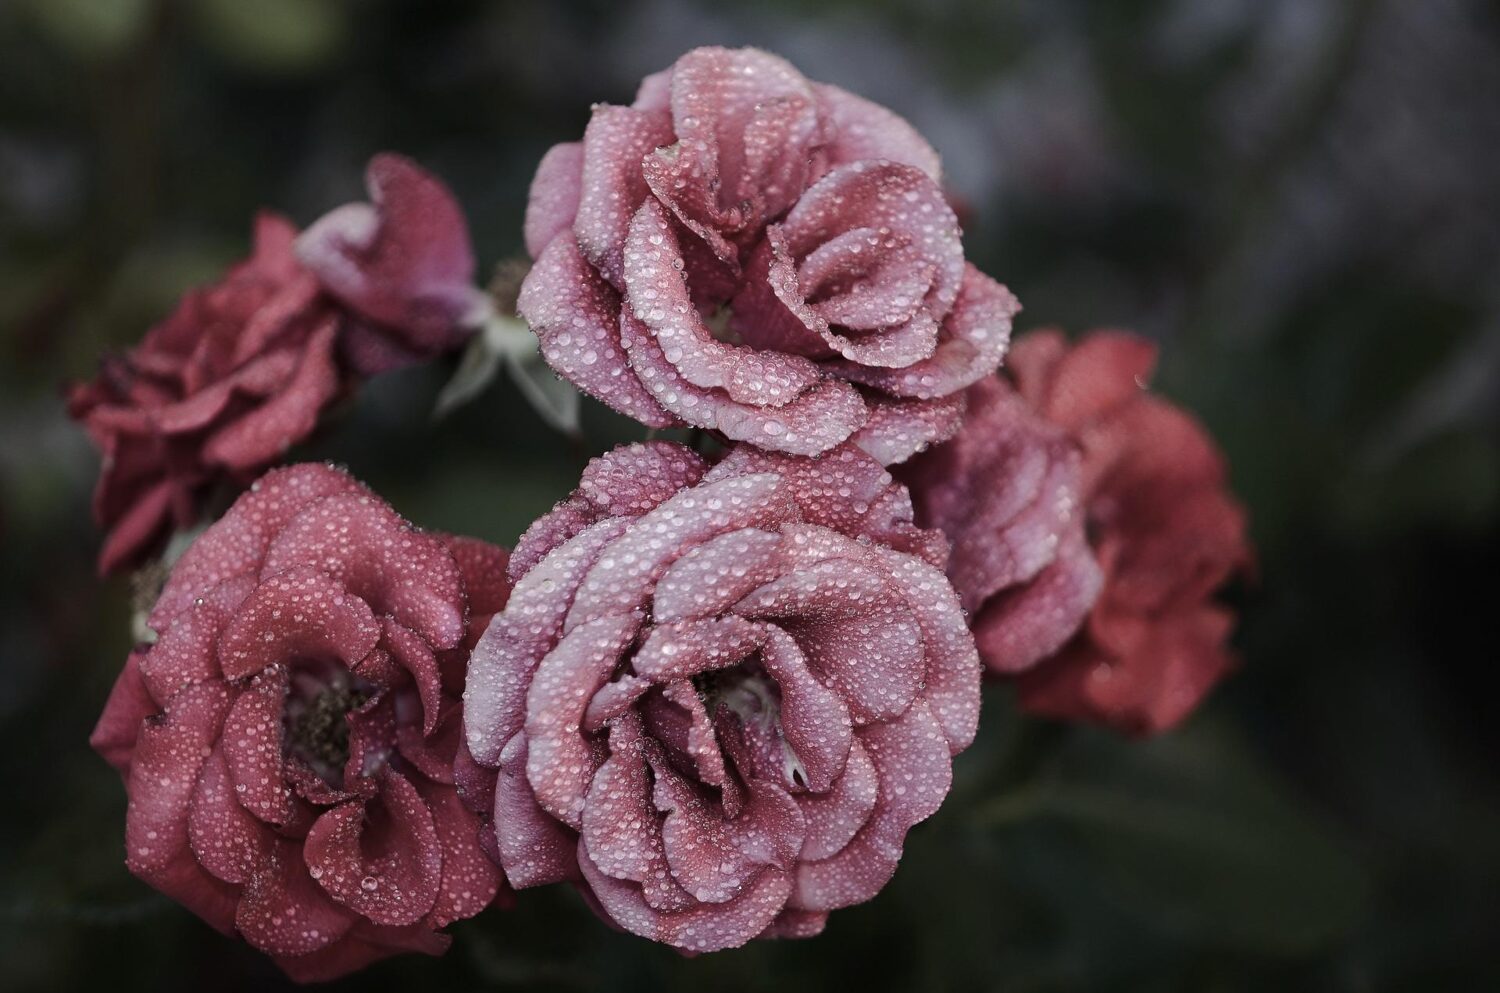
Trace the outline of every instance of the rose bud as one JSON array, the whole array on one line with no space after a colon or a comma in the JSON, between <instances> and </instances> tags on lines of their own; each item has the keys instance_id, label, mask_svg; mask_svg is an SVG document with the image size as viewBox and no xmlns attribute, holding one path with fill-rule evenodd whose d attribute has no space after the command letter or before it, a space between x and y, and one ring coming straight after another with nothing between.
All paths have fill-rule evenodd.
<instances>
[{"instance_id":1,"label":"rose bud","mask_svg":"<svg viewBox=\"0 0 1500 993\"><path fill-rule=\"evenodd\" d=\"M68 399L70 416L82 423L105 460L94 496L94 517L108 533L98 560L101 574L134 567L158 550L171 530L195 525L215 486L242 487L313 431L325 406L352 387L358 375L379 371L455 346L466 332L461 318L483 304L480 292L467 285L474 269L466 229L451 195L432 177L401 156L376 156L368 171L374 204L338 208L303 235L299 262L296 229L283 218L264 213L256 220L253 254L213 285L188 293L173 313L125 355L108 357L96 379L72 386Z\"/></svg>"},{"instance_id":2,"label":"rose bud","mask_svg":"<svg viewBox=\"0 0 1500 993\"><path fill-rule=\"evenodd\" d=\"M543 158L533 183L525 227L526 245L536 262L522 289L518 308L539 337L544 359L579 388L650 427L690 424L768 450L814 456L850 439L888 465L957 430L964 388L992 373L1002 359L1018 304L1009 291L964 261L958 221L943 193L938 155L908 123L886 109L832 86L810 82L785 61L754 49L700 48L644 81L631 106L597 105L581 141L556 146Z\"/></svg>"},{"instance_id":3,"label":"rose bud","mask_svg":"<svg viewBox=\"0 0 1500 993\"><path fill-rule=\"evenodd\" d=\"M238 934L299 981L332 978L399 951L441 953L450 940L438 930L487 906L501 889L502 877L481 847L482 820L464 805L452 771L463 759L461 696L468 647L509 594L505 551L477 540L421 533L341 469L309 464L271 471L198 538L177 563L149 619L160 639L130 656L90 741L121 772L127 788L126 863L132 872L227 934Z\"/></svg>"},{"instance_id":4,"label":"rose bud","mask_svg":"<svg viewBox=\"0 0 1500 993\"><path fill-rule=\"evenodd\" d=\"M351 369L365 376L421 362L461 347L488 314L487 296L474 285L475 262L464 214L450 191L438 179L404 157L387 153L375 156L367 167L366 182L371 201L338 207L311 225L297 240L296 253L326 293L346 307L354 318L344 329L342 348Z\"/></svg>"},{"instance_id":5,"label":"rose bud","mask_svg":"<svg viewBox=\"0 0 1500 993\"><path fill-rule=\"evenodd\" d=\"M695 953L739 946L755 937L816 935L831 910L870 900L893 875L907 830L933 813L950 788L952 756L972 742L979 709L979 662L956 597L941 570L942 538L912 527L909 499L872 458L847 445L817 461L739 447L714 467L681 445L654 443L619 448L589 464L574 495L528 529L510 562L516 589L475 649L464 703L468 743L475 761L500 770L493 802L499 860L516 888L573 880L599 914L624 930Z\"/></svg>"},{"instance_id":6,"label":"rose bud","mask_svg":"<svg viewBox=\"0 0 1500 993\"><path fill-rule=\"evenodd\" d=\"M1071 347L1059 332L1041 330L1018 339L1007 367L1014 384L996 378L970 388L967 419L957 436L900 468L900 477L910 487L918 524L943 531L955 547L948 572L969 612L981 656L991 673L1016 678L1022 707L1036 713L1109 725L1127 734L1153 734L1181 722L1234 663L1227 644L1233 613L1215 601L1215 593L1251 563L1244 511L1227 490L1225 463L1206 431L1184 411L1143 390L1155 363L1155 346L1124 332L1096 332Z\"/></svg>"}]
</instances>

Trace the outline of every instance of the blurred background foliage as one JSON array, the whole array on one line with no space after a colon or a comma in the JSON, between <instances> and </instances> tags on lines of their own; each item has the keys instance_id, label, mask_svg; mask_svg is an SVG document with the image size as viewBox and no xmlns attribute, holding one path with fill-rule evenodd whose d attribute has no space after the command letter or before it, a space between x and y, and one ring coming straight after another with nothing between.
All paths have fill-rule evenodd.
<instances>
[{"instance_id":1,"label":"blurred background foliage","mask_svg":"<svg viewBox=\"0 0 1500 993\"><path fill-rule=\"evenodd\" d=\"M376 149L401 149L443 175L461 195L486 266L516 254L528 180L544 149L581 133L591 101L628 101L636 80L697 43L758 44L904 113L941 149L974 261L1015 288L1027 306L1020 325L1130 326L1163 342L1162 390L1194 408L1224 443L1260 549L1259 579L1240 592L1244 667L1183 730L1144 745L1015 718L1004 690L989 690L982 740L960 759L952 801L912 836L897 880L872 904L835 914L824 937L690 959L605 929L566 890L521 894L517 907L462 924L446 959L387 962L343 984L349 989L857 989L1446 991L1500 989L1500 829L1491 669L1500 490L1500 9L1480 0L877 0L788 0L724 9L696 0L500 3L369 0L0 0L0 919L0 986L9 990L275 988L275 969L130 879L121 863L122 790L85 740L129 643L129 584L96 582L88 498L97 460L61 412L60 385L139 337L181 292L245 253L252 211L268 205L303 223L358 194L361 164ZM583 444L550 432L503 378L478 400L437 424L428 415L453 361L375 382L301 456L342 460L416 522L508 542L570 487L587 456L637 432L589 403Z\"/></svg>"}]
</instances>

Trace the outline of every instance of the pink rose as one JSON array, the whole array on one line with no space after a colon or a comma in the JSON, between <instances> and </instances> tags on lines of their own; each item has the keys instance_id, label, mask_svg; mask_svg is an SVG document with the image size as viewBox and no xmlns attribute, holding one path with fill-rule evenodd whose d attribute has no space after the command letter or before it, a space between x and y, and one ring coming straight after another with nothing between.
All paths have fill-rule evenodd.
<instances>
[{"instance_id":1,"label":"pink rose","mask_svg":"<svg viewBox=\"0 0 1500 993\"><path fill-rule=\"evenodd\" d=\"M436 180L402 157L380 154L370 164L370 182L376 206L356 205L337 209L304 234L297 252L295 227L280 217L263 213L256 221L253 253L216 284L187 294L176 310L128 353L107 359L98 377L70 388L69 413L83 424L105 461L94 497L94 515L108 533L98 561L105 575L137 565L160 547L169 532L196 524L204 502L218 484L239 489L312 432L324 407L355 384L357 376L392 367L456 344L465 332L455 323L479 295L468 283L473 271L466 230L451 198Z\"/></svg>"},{"instance_id":2,"label":"pink rose","mask_svg":"<svg viewBox=\"0 0 1500 993\"><path fill-rule=\"evenodd\" d=\"M452 772L463 751L460 695L468 646L508 596L505 550L475 540L423 534L344 471L307 463L271 471L195 542L177 564L149 619L160 640L131 654L90 741L122 773L127 787L126 862L131 871L227 934L238 934L299 980L331 978L398 951L442 952L450 940L438 930L489 905L503 882L481 846L481 821L463 803Z\"/></svg>"},{"instance_id":3,"label":"pink rose","mask_svg":"<svg viewBox=\"0 0 1500 993\"><path fill-rule=\"evenodd\" d=\"M981 655L991 672L1017 677L1021 706L1036 713L1106 724L1131 734L1159 733L1181 721L1234 663L1226 645L1234 615L1214 600L1216 591L1251 562L1243 510L1228 493L1224 461L1206 432L1185 412L1143 390L1155 363L1154 345L1124 332L1095 332L1072 346L1056 331L1040 331L1018 339L1007 367L1017 386L996 379L971 387L968 419L957 437L902 468L921 524L942 530L956 546L949 572L970 612Z\"/></svg>"},{"instance_id":4,"label":"pink rose","mask_svg":"<svg viewBox=\"0 0 1500 993\"><path fill-rule=\"evenodd\" d=\"M810 82L782 59L751 49L702 48L644 81L632 106L597 105L581 142L555 146L543 159L532 187L526 222L526 247L537 261L521 291L519 308L539 337L544 357L560 375L618 410L652 427L690 424L769 450L814 456L850 439L888 465L957 430L965 387L994 372L1004 353L1017 303L1007 290L964 261L958 222L941 190L938 156L901 117L836 87Z\"/></svg>"},{"instance_id":5,"label":"pink rose","mask_svg":"<svg viewBox=\"0 0 1500 993\"><path fill-rule=\"evenodd\" d=\"M297 256L318 280L322 289L352 313L341 342L349 365L356 373L367 376L423 361L461 347L477 327L487 308L486 295L473 285L475 266L466 221L453 195L438 179L401 155L377 154L367 166L366 181L372 203L351 203L329 212L303 232L296 244Z\"/></svg>"},{"instance_id":6,"label":"pink rose","mask_svg":"<svg viewBox=\"0 0 1500 993\"><path fill-rule=\"evenodd\" d=\"M739 447L713 468L682 445L651 443L620 448L590 463L575 494L531 527L512 556L515 593L474 650L464 706L469 748L478 763L500 769L493 802L499 859L514 887L574 880L602 916L627 930L695 953L737 946L759 936L809 936L820 931L830 910L869 900L890 880L907 830L935 811L951 785L951 757L972 742L978 716L980 666L957 599L941 570L942 539L913 527L907 494L868 456L848 445L816 461Z\"/></svg>"},{"instance_id":7,"label":"pink rose","mask_svg":"<svg viewBox=\"0 0 1500 993\"><path fill-rule=\"evenodd\" d=\"M1085 535L1085 513L1080 490L1080 451L1067 433L1032 411L1018 393L996 376L969 387L967 419L957 436L899 467L898 476L910 489L917 521L942 532L953 546L947 572L967 610L982 660L995 674L1014 675L1056 653L1085 619L1099 592L1101 576Z\"/></svg>"}]
</instances>

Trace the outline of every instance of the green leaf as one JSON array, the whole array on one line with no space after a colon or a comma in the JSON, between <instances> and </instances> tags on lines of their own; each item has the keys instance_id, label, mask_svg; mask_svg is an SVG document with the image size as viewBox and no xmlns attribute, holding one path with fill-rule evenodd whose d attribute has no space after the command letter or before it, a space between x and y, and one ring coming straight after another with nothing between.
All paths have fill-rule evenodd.
<instances>
[{"instance_id":1,"label":"green leaf","mask_svg":"<svg viewBox=\"0 0 1500 993\"><path fill-rule=\"evenodd\" d=\"M475 398L490 385L502 364L526 400L544 421L559 432L575 438L580 436L580 397L570 384L556 376L541 357L536 337L523 320L492 313L484 319L482 330L473 337L454 375L441 391L434 409L434 417L442 417Z\"/></svg>"},{"instance_id":2,"label":"green leaf","mask_svg":"<svg viewBox=\"0 0 1500 993\"><path fill-rule=\"evenodd\" d=\"M458 408L477 398L491 383L499 371L503 356L502 352L493 346L487 333L478 333L473 336L465 350L453 375L438 394L432 416L437 420L446 417Z\"/></svg>"},{"instance_id":3,"label":"green leaf","mask_svg":"<svg viewBox=\"0 0 1500 993\"><path fill-rule=\"evenodd\" d=\"M505 357L507 370L535 411L553 428L564 434L575 438L580 435L580 395L570 384L559 378L545 363L538 352L527 355L508 353Z\"/></svg>"}]
</instances>

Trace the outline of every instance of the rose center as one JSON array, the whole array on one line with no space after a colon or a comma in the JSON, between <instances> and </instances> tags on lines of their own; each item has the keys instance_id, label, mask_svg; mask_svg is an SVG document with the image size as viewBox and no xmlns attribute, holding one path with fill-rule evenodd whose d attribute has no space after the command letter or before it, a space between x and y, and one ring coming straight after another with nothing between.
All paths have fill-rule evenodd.
<instances>
[{"instance_id":1,"label":"rose center","mask_svg":"<svg viewBox=\"0 0 1500 993\"><path fill-rule=\"evenodd\" d=\"M692 679L708 713L713 715L721 705L737 717L748 738L756 747L755 763L771 765L771 769L761 771L778 774L787 787L805 787L807 774L800 760L784 736L781 720L781 694L779 686L757 662L751 661L730 668L700 674Z\"/></svg>"},{"instance_id":2,"label":"rose center","mask_svg":"<svg viewBox=\"0 0 1500 993\"><path fill-rule=\"evenodd\" d=\"M354 683L347 673L338 673L325 681L308 678L294 681L284 712L285 746L288 753L300 759L329 785L341 786L350 752L349 714L369 699L370 693Z\"/></svg>"}]
</instances>

